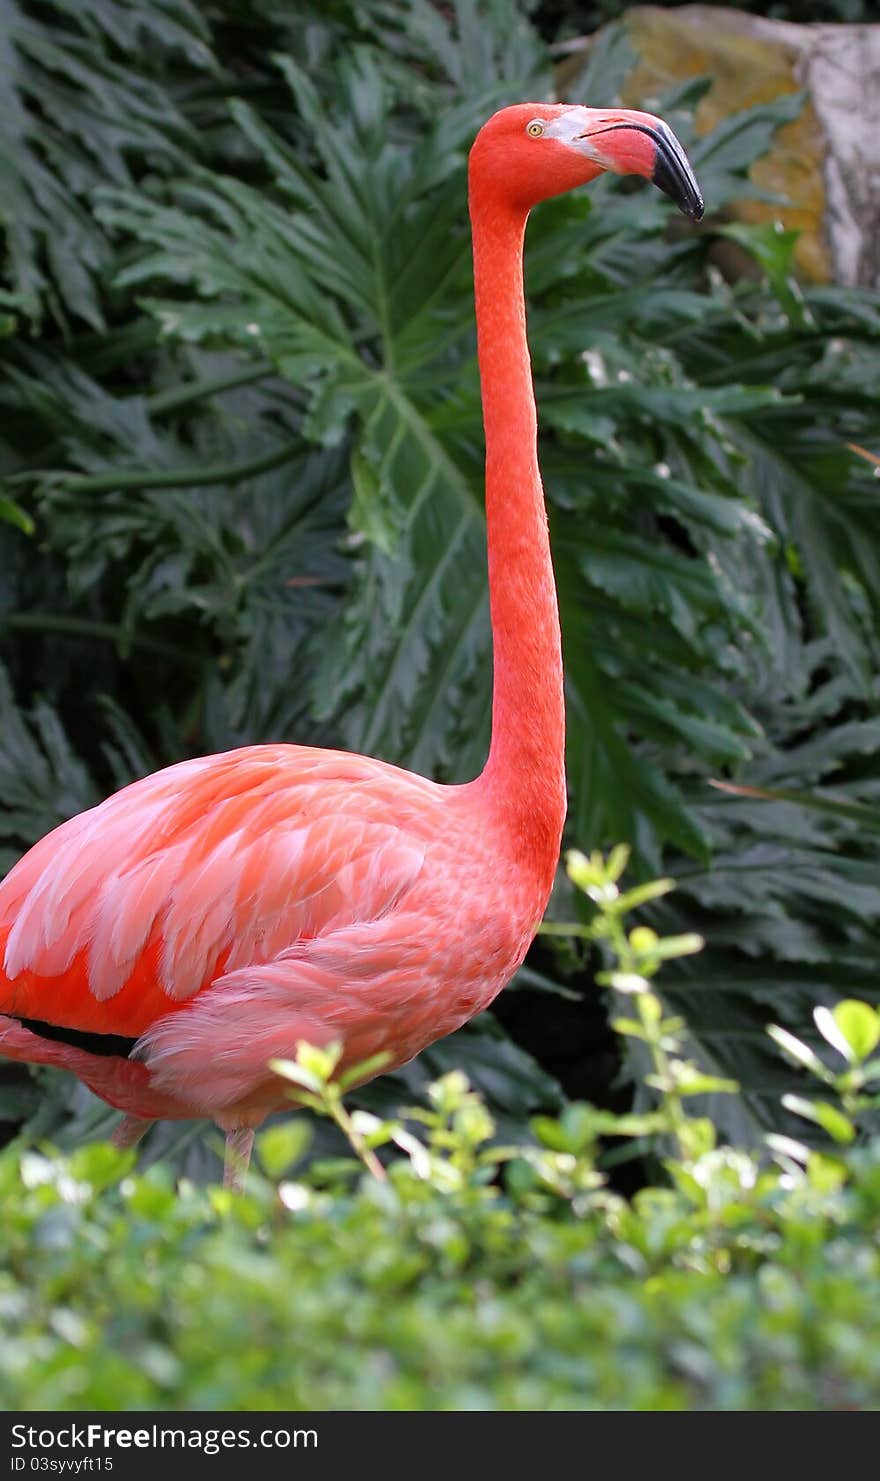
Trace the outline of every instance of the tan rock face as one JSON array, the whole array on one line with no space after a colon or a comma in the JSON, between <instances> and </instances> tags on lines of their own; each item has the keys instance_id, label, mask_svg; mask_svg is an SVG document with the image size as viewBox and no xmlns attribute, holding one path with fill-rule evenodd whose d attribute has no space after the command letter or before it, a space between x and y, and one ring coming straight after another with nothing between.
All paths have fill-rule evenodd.
<instances>
[{"instance_id":1,"label":"tan rock face","mask_svg":"<svg viewBox=\"0 0 880 1481\"><path fill-rule=\"evenodd\" d=\"M650 107L666 90L694 76L711 74L715 84L698 105L696 120L699 132L707 132L730 113L804 89L808 98L800 117L778 129L772 151L752 168L755 185L789 199L791 206L744 200L735 204L734 214L750 223L776 219L801 232L794 260L807 279L873 286L880 284L880 25L798 25L699 4L667 10L649 6L631 8L624 21L637 61L625 81L622 100L629 106Z\"/></svg>"},{"instance_id":2,"label":"tan rock face","mask_svg":"<svg viewBox=\"0 0 880 1481\"><path fill-rule=\"evenodd\" d=\"M827 25L808 28L817 32L813 45L802 61L805 79L828 141L825 162L827 219L837 279L844 283L880 287L880 25L851 27Z\"/></svg>"}]
</instances>

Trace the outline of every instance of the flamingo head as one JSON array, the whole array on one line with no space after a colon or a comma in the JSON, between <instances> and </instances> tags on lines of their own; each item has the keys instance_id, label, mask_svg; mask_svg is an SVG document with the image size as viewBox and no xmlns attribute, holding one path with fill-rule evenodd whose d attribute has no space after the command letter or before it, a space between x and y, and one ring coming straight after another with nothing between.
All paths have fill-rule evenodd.
<instances>
[{"instance_id":1,"label":"flamingo head","mask_svg":"<svg viewBox=\"0 0 880 1481\"><path fill-rule=\"evenodd\" d=\"M604 172L642 175L668 194L685 214L697 221L703 216L703 200L691 166L679 141L662 119L645 112L615 108L600 109L561 104L518 104L498 111L481 129L471 152L471 171L485 187L492 186L514 206L527 209L540 201L586 183Z\"/></svg>"}]
</instances>

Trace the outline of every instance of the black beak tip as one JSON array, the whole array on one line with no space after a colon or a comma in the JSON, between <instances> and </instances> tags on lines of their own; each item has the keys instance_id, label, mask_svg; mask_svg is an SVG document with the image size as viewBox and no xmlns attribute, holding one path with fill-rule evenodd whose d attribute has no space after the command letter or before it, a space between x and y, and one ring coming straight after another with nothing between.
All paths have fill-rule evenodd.
<instances>
[{"instance_id":1,"label":"black beak tip","mask_svg":"<svg viewBox=\"0 0 880 1481\"><path fill-rule=\"evenodd\" d=\"M694 221L700 221L704 214L704 202L694 177L689 168L682 168L682 161L676 158L671 159L665 152L658 149L656 161L652 175L652 181L659 189L670 197L684 214Z\"/></svg>"}]
</instances>

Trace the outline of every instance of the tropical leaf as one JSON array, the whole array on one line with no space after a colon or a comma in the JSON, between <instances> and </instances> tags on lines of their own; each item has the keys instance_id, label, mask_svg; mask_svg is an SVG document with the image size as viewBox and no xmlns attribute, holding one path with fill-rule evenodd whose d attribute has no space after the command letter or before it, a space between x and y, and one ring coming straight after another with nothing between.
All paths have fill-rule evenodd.
<instances>
[{"instance_id":1,"label":"tropical leaf","mask_svg":"<svg viewBox=\"0 0 880 1481\"><path fill-rule=\"evenodd\" d=\"M0 805L6 861L57 819L143 771L186 755L267 737L355 746L453 780L475 774L486 755L491 667L482 507L482 440L465 193L465 154L479 122L499 104L552 91L551 53L516 0L410 0L196 7L188 0L15 0L3 29L6 292L1 295L0 628L9 677L0 720ZM669 995L689 1018L704 1071L741 1080L744 1096L718 1099L721 1124L756 1131L798 1087L765 1040L768 1019L814 1039L813 1006L874 993L878 911L873 834L859 826L880 806L876 693L878 594L877 480L880 313L874 292L791 284L789 240L767 228L738 233L762 277L729 284L715 269L715 212L735 195L755 195L748 170L800 99L749 109L697 141L690 118L706 78L660 104L692 150L712 214L700 230L671 222L672 205L646 184L607 179L536 211L527 239L529 322L566 656L570 841L588 849L628 841L636 874L675 873L681 891L653 908L669 932L701 931L710 946L670 980ZM593 1064L617 1070L591 999L596 961L545 940L526 969L509 1022L578 1088ZM559 86L572 101L611 98L628 65L624 34L612 26L579 69L567 59ZM490 1071L510 1054L477 1026L438 1054L472 1053ZM537 1070L516 1114L552 1095ZM775 794L772 800L711 789L710 781ZM45 1127L71 1112L70 1097L48 1106Z\"/></svg>"},{"instance_id":2,"label":"tropical leaf","mask_svg":"<svg viewBox=\"0 0 880 1481\"><path fill-rule=\"evenodd\" d=\"M98 329L105 323L98 284L109 268L113 252L89 209L90 193L101 181L129 182L137 163L168 172L199 151L199 138L158 80L172 56L182 56L191 76L213 69L205 22L191 0L153 0L149 6L133 7L123 0L83 0L83 4L56 4L53 22L47 21L40 6L3 0L3 23L0 29L0 83L5 101L0 116L0 180L9 287L24 317L37 324L46 308L61 318L71 313Z\"/></svg>"},{"instance_id":3,"label":"tropical leaf","mask_svg":"<svg viewBox=\"0 0 880 1481\"><path fill-rule=\"evenodd\" d=\"M0 816L0 838L5 846L0 851L0 869L5 873L21 852L22 842L29 842L47 832L63 820L92 805L100 799L83 762L73 751L55 710L46 702L40 701L29 718L24 716L16 705L7 674L0 667L0 713L4 717L0 735L0 794L4 802Z\"/></svg>"}]
</instances>

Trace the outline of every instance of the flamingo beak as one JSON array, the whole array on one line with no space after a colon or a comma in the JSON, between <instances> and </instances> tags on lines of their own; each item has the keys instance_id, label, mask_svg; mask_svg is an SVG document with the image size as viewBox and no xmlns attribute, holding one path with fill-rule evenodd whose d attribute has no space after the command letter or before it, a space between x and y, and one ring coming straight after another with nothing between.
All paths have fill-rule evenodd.
<instances>
[{"instance_id":1,"label":"flamingo beak","mask_svg":"<svg viewBox=\"0 0 880 1481\"><path fill-rule=\"evenodd\" d=\"M634 132L646 136L653 146L653 156L649 170L644 171L658 188L669 196L684 214L696 221L702 219L704 212L704 202L692 168L681 145L673 133L661 119L653 119L650 124L640 121L612 122L589 129L578 137L591 141L616 131ZM616 161L612 155L608 163L614 169ZM620 172L627 172L625 165Z\"/></svg>"},{"instance_id":2,"label":"flamingo beak","mask_svg":"<svg viewBox=\"0 0 880 1481\"><path fill-rule=\"evenodd\" d=\"M659 189L668 195L685 215L696 221L702 220L704 212L704 202L693 170L681 145L673 133L664 123L660 122L658 127L652 130L656 153L652 181Z\"/></svg>"}]
</instances>

